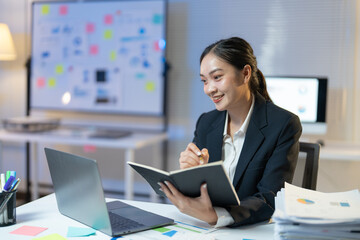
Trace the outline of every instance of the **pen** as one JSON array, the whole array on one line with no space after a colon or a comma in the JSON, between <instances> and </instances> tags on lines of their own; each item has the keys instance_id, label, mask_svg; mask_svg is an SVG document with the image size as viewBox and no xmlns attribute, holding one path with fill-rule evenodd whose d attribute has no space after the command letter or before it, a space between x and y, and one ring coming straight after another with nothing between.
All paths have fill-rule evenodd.
<instances>
[{"instance_id":1,"label":"pen","mask_svg":"<svg viewBox=\"0 0 360 240\"><path fill-rule=\"evenodd\" d=\"M4 191L8 191L10 190L12 185L15 180L15 177L14 176L10 176L8 180L6 182L3 189Z\"/></svg>"},{"instance_id":2,"label":"pen","mask_svg":"<svg viewBox=\"0 0 360 240\"><path fill-rule=\"evenodd\" d=\"M0 177L1 181L1 190L5 189L4 188L5 182L5 174L1 173Z\"/></svg>"},{"instance_id":3,"label":"pen","mask_svg":"<svg viewBox=\"0 0 360 240\"><path fill-rule=\"evenodd\" d=\"M6 171L6 175L5 180L6 181L9 179L10 175L10 171Z\"/></svg>"},{"instance_id":4,"label":"pen","mask_svg":"<svg viewBox=\"0 0 360 240\"><path fill-rule=\"evenodd\" d=\"M200 161L200 165L204 164L203 156L202 155L200 151L198 154L198 156Z\"/></svg>"},{"instance_id":5,"label":"pen","mask_svg":"<svg viewBox=\"0 0 360 240\"><path fill-rule=\"evenodd\" d=\"M199 161L200 165L204 164L203 156L202 155L201 151L199 151L196 153L199 159ZM196 142L193 142L193 144L195 144L197 146Z\"/></svg>"},{"instance_id":6,"label":"pen","mask_svg":"<svg viewBox=\"0 0 360 240\"><path fill-rule=\"evenodd\" d=\"M10 176L14 176L15 179L16 177L16 171L10 171Z\"/></svg>"},{"instance_id":7,"label":"pen","mask_svg":"<svg viewBox=\"0 0 360 240\"><path fill-rule=\"evenodd\" d=\"M10 188L10 191L12 191L16 190L21 180L20 178L17 178L13 183Z\"/></svg>"}]
</instances>

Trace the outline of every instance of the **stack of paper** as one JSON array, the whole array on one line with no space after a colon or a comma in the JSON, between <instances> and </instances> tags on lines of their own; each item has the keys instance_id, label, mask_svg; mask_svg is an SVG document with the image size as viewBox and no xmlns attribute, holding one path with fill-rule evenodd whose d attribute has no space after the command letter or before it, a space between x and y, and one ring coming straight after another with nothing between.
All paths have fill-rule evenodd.
<instances>
[{"instance_id":1,"label":"stack of paper","mask_svg":"<svg viewBox=\"0 0 360 240\"><path fill-rule=\"evenodd\" d=\"M275 201L275 205L276 209L273 216L273 221L275 221L275 240L290 239L331 239L342 239L346 240L355 239L360 239L360 192L356 190L346 192L328 193L319 192L298 187L285 182L285 187L278 192Z\"/></svg>"}]
</instances>

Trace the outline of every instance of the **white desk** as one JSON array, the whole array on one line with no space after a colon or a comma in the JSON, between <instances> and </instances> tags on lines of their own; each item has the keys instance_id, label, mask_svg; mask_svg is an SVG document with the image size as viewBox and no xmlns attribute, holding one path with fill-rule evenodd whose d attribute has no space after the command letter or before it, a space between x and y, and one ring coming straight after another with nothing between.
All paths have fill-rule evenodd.
<instances>
[{"instance_id":1,"label":"white desk","mask_svg":"<svg viewBox=\"0 0 360 240\"><path fill-rule=\"evenodd\" d=\"M134 162L134 150L163 141L167 138L167 133L147 133L135 132L128 136L120 138L112 139L88 138L89 134L86 132L77 131L59 128L55 130L41 133L15 133L6 131L2 129L0 131L0 168L2 165L3 160L2 155L2 142L31 142L31 180L32 183L31 188L32 200L37 199L38 197L38 173L37 171L39 167L38 153L44 149L38 149L38 144L53 144L76 145L93 145L99 147L125 149L125 161L124 165L125 173L125 197L130 200L133 199L133 172L127 164L127 161Z\"/></svg>"},{"instance_id":2,"label":"white desk","mask_svg":"<svg viewBox=\"0 0 360 240\"><path fill-rule=\"evenodd\" d=\"M10 234L8 233L24 225L43 227L49 228L35 237L45 236L53 233L57 233L65 237L66 237L68 226L79 227L84 227L84 225L76 221L62 215L58 211L54 193L24 205L17 208L17 223L14 225L0 228L0 233L1 239L24 240L32 239L34 237ZM268 224L262 223L254 225L232 229L226 228L222 228L209 234L219 240L240 239L247 239L266 240L273 239L274 231L274 224ZM124 202L157 214L172 218L175 220L201 227L210 227L205 223L180 213L173 205L132 201L123 200ZM68 239L81 240L111 239L112 238L96 230L96 235L88 237L70 238ZM107 201L113 200L115 199L107 199Z\"/></svg>"}]
</instances>

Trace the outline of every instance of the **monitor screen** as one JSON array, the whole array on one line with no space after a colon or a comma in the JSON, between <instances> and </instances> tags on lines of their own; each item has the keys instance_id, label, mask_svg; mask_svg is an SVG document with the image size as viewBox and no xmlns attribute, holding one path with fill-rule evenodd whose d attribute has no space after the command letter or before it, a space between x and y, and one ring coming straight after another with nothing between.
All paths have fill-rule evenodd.
<instances>
[{"instance_id":1,"label":"monitor screen","mask_svg":"<svg viewBox=\"0 0 360 240\"><path fill-rule=\"evenodd\" d=\"M326 106L327 84L327 78L309 77L277 77L269 76L264 79L266 79L267 86L270 97L275 104L298 115L303 126L303 132L309 134L326 134Z\"/></svg>"},{"instance_id":2,"label":"monitor screen","mask_svg":"<svg viewBox=\"0 0 360 240\"><path fill-rule=\"evenodd\" d=\"M164 116L165 90L165 49L166 43L165 34L166 12L166 0L128 0L126 1L95 1L33 2L32 9L32 46L30 86L30 109L81 111L86 112Z\"/></svg>"}]
</instances>

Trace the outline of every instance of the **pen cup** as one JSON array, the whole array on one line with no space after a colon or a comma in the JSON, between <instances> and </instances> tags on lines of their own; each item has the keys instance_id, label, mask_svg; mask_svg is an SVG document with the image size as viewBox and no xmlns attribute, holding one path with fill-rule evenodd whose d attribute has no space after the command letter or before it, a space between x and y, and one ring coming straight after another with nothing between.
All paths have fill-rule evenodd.
<instances>
[{"instance_id":1,"label":"pen cup","mask_svg":"<svg viewBox=\"0 0 360 240\"><path fill-rule=\"evenodd\" d=\"M0 193L0 227L5 226L11 225L16 223L16 190L8 192L4 191Z\"/></svg>"}]
</instances>

